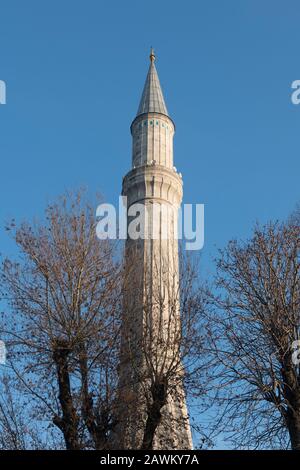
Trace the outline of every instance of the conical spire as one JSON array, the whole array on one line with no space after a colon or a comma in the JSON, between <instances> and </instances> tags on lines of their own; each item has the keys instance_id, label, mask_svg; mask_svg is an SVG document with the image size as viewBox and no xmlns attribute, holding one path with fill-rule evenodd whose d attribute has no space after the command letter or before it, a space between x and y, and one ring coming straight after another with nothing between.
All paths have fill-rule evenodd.
<instances>
[{"instance_id":1,"label":"conical spire","mask_svg":"<svg viewBox=\"0 0 300 470\"><path fill-rule=\"evenodd\" d=\"M147 76L142 95L137 114L138 115L151 112L155 112L167 115L168 117L168 112L166 106L161 88L158 76L154 62L155 62L155 56L153 48L151 48L150 57L150 64Z\"/></svg>"}]
</instances>

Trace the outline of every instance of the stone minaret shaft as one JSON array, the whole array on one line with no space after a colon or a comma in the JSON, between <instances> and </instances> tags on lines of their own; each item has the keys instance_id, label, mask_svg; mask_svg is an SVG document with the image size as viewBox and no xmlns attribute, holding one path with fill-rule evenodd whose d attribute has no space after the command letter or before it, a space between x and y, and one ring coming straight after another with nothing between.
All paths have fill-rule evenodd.
<instances>
[{"instance_id":1,"label":"stone minaret shaft","mask_svg":"<svg viewBox=\"0 0 300 470\"><path fill-rule=\"evenodd\" d=\"M182 198L182 181L173 164L173 148L174 124L167 111L154 62L156 57L151 49L150 65L137 114L131 126L131 132L133 140L132 169L123 180L123 196L127 197L128 221L134 216L133 205L139 203L146 210L140 212L140 230L145 232L142 239L127 238L125 251L126 261L126 272L122 348L120 371L120 402L123 404L119 434L119 447L124 448L139 449L143 440L144 427L154 395L164 402L164 391L169 390L162 411L162 417L155 434L154 449L190 449L192 445L191 435L181 378L183 373L179 356L180 326L178 258L178 242L176 236L178 211Z\"/></svg>"}]
</instances>

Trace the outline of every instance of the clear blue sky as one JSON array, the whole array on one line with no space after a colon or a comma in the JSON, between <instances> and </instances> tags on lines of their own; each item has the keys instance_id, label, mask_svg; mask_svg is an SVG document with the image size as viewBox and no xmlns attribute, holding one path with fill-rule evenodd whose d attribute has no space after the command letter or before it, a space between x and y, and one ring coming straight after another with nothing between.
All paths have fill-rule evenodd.
<instances>
[{"instance_id":1,"label":"clear blue sky","mask_svg":"<svg viewBox=\"0 0 300 470\"><path fill-rule=\"evenodd\" d=\"M0 224L10 217L29 218L41 214L46 202L65 190L86 184L92 192L101 191L108 200L114 202L120 193L121 179L130 166L131 152L130 124L136 112L148 66L149 47L153 45L157 54L157 66L169 111L176 124L175 149L175 163L184 178L185 202L204 203L206 207L205 265L215 245L222 246L231 236L246 237L254 221L286 217L300 198L299 180L300 108L291 104L291 81L300 79L299 30L300 3L295 0L283 2L279 0L198 0L182 2L171 0L145 2L132 0L125 1L77 0L28 1L2 0L0 4L0 79L7 83L7 105L0 107L0 125L1 193ZM0 252L10 249L7 235L1 230Z\"/></svg>"},{"instance_id":2,"label":"clear blue sky","mask_svg":"<svg viewBox=\"0 0 300 470\"><path fill-rule=\"evenodd\" d=\"M69 0L35 1L0 0L0 79L7 83L7 104L0 107L0 188L1 194L0 217L0 253L13 252L13 247L2 227L7 219L15 216L18 220L41 215L45 204L65 190L85 185L92 193L100 190L108 201L115 202L120 192L122 177L130 168L131 150L130 124L135 115L148 67L149 47L153 45L157 54L157 67L169 111L176 124L175 149L175 165L184 176L184 202L205 204L206 216L204 262L204 271L211 271L210 256L232 237L248 237L254 222L286 217L300 198L299 176L300 172L300 106L291 105L291 82L300 78L300 3L295 0L198 0L182 2L171 0L135 1Z\"/></svg>"}]
</instances>

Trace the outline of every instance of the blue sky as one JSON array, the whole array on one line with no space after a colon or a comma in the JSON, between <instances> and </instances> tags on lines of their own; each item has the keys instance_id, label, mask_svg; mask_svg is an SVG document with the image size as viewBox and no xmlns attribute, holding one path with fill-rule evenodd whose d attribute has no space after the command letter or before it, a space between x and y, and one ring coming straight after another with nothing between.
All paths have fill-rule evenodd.
<instances>
[{"instance_id":1,"label":"blue sky","mask_svg":"<svg viewBox=\"0 0 300 470\"><path fill-rule=\"evenodd\" d=\"M184 201L192 203L204 203L206 211L204 265L206 270L211 270L210 255L232 237L247 237L254 222L286 217L300 198L299 181L300 166L299 151L300 107L292 104L290 98L292 81L300 78L299 44L300 40L299 18L300 6L298 1L259 0L198 0L183 2L165 0L146 2L136 1L54 0L50 2L2 0L0 6L0 79L7 83L7 104L0 107L0 156L1 162L0 251L9 251L12 247L2 227L4 221L12 217L19 219L41 215L46 203L65 190L85 185L92 192L101 191L108 201L115 202L120 192L122 176L129 170L131 155L130 124L135 115L148 67L149 48L152 44L157 54L157 67L169 111L176 124L175 149L175 164L184 177Z\"/></svg>"},{"instance_id":2,"label":"blue sky","mask_svg":"<svg viewBox=\"0 0 300 470\"><path fill-rule=\"evenodd\" d=\"M7 104L0 107L0 193L0 253L13 253L13 246L3 228L5 221L13 217L19 220L41 216L45 204L66 190L85 185L93 193L100 190L109 202L116 202L120 193L122 177L131 167L131 140L129 128L137 109L148 67L150 45L155 48L157 56L156 64L169 111L176 124L175 149L175 165L184 177L184 202L205 204L205 247L203 253L203 275L213 270L211 256L232 237L245 238L249 236L254 222L286 217L300 198L299 178L300 107L291 104L291 82L300 78L299 39L300 4L295 0L198 0L182 2L171 0L145 2L132 0L125 1L79 0L26 1L0 0L0 78L7 84Z\"/></svg>"}]
</instances>

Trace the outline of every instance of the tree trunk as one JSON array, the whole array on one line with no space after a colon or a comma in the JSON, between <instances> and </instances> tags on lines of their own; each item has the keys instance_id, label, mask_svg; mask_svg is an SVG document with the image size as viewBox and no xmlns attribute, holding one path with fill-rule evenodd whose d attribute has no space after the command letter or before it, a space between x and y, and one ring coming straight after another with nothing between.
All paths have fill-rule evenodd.
<instances>
[{"instance_id":1,"label":"tree trunk","mask_svg":"<svg viewBox=\"0 0 300 470\"><path fill-rule=\"evenodd\" d=\"M295 372L294 365L293 367L291 354L286 354L284 358L282 373L283 380L285 385L284 390L284 395L287 403L289 403L289 407L286 412L286 423L290 437L291 445L292 450L300 450L300 394L297 374Z\"/></svg>"},{"instance_id":2,"label":"tree trunk","mask_svg":"<svg viewBox=\"0 0 300 470\"><path fill-rule=\"evenodd\" d=\"M73 405L73 400L71 392L70 380L68 366L68 357L70 350L64 344L59 344L55 346L53 356L56 366L59 391L59 396L58 396L62 411L62 417L56 416L54 417L53 422L63 433L67 450L80 450L80 445L78 435L78 422L79 420Z\"/></svg>"},{"instance_id":3,"label":"tree trunk","mask_svg":"<svg viewBox=\"0 0 300 470\"><path fill-rule=\"evenodd\" d=\"M95 448L97 450L105 450L107 447L107 436L110 430L110 424L109 413L104 409L99 409L96 414L94 410L93 398L89 392L88 363L85 346L83 343L80 348L79 361L82 385L82 415L87 428L94 442Z\"/></svg>"},{"instance_id":4,"label":"tree trunk","mask_svg":"<svg viewBox=\"0 0 300 470\"><path fill-rule=\"evenodd\" d=\"M161 383L154 383L151 388L152 400L152 404L148 407L147 414L147 418L144 432L143 441L141 448L143 450L153 450L153 442L155 433L160 423L162 415L161 411L163 407L166 403L167 397L167 384L164 379Z\"/></svg>"},{"instance_id":5,"label":"tree trunk","mask_svg":"<svg viewBox=\"0 0 300 470\"><path fill-rule=\"evenodd\" d=\"M287 422L291 445L292 450L300 450L300 413L296 414L295 412L291 412L291 416L289 416Z\"/></svg>"}]
</instances>

